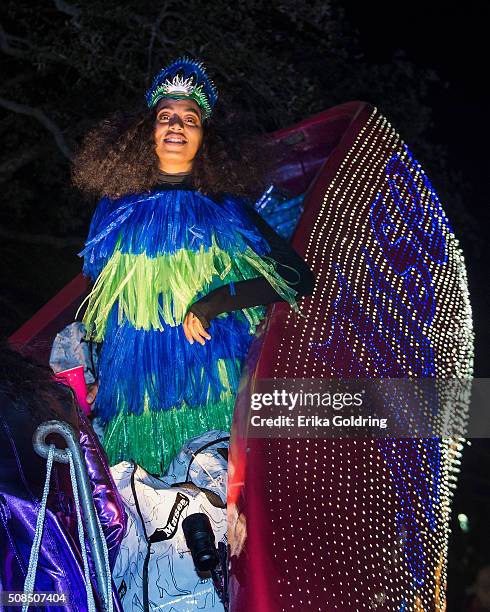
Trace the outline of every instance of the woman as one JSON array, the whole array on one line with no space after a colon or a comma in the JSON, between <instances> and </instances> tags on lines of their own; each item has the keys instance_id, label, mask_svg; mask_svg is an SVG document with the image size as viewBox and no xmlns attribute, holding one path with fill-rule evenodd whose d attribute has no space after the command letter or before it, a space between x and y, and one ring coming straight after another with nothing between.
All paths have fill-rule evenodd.
<instances>
[{"instance_id":1,"label":"woman","mask_svg":"<svg viewBox=\"0 0 490 612\"><path fill-rule=\"evenodd\" d=\"M225 141L222 124L213 115L218 93L201 63L181 57L159 72L146 96L149 109L128 123L123 119L104 123L88 136L75 165L74 182L84 190L103 196L93 218L84 254L84 273L95 281L84 318L90 338L103 343L100 358L98 391L95 404L97 413L106 424L104 443L111 463L132 458L151 473L161 473L186 439L212 429L229 429L242 365L256 328L265 315L265 304L285 300L299 313L295 297L313 292L314 277L306 264L292 248L268 226L246 201L252 183L261 190L253 149ZM282 263L281 274L275 269Z\"/></svg>"}]
</instances>

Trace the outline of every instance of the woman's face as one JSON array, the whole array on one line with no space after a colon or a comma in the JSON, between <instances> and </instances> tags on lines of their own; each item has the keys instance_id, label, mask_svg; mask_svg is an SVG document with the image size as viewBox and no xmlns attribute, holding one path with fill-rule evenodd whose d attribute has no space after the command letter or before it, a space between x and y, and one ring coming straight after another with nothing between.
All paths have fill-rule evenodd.
<instances>
[{"instance_id":1,"label":"woman's face","mask_svg":"<svg viewBox=\"0 0 490 612\"><path fill-rule=\"evenodd\" d=\"M202 143L203 135L203 130L201 118L201 111L197 103L191 99L163 98L157 103L154 136L156 153L159 159L159 166L161 170L171 173L188 172L192 170L193 161Z\"/></svg>"}]
</instances>

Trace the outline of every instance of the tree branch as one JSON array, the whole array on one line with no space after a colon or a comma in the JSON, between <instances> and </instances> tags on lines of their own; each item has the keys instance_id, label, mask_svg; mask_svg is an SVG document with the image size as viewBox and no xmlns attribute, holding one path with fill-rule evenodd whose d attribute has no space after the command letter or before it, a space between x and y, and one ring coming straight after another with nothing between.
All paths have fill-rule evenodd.
<instances>
[{"instance_id":1,"label":"tree branch","mask_svg":"<svg viewBox=\"0 0 490 612\"><path fill-rule=\"evenodd\" d=\"M74 157L73 153L67 143L60 128L48 117L45 114L41 109L17 103L0 97L0 106L2 106L13 112L33 117L47 129L53 136L58 147L65 157L71 161Z\"/></svg>"},{"instance_id":2,"label":"tree branch","mask_svg":"<svg viewBox=\"0 0 490 612\"><path fill-rule=\"evenodd\" d=\"M0 183L7 181L17 170L39 157L41 153L46 149L43 145L38 147L33 147L19 154L16 154L15 157L0 163Z\"/></svg>"},{"instance_id":3,"label":"tree branch","mask_svg":"<svg viewBox=\"0 0 490 612\"><path fill-rule=\"evenodd\" d=\"M152 70L152 59L154 44L157 37L157 32L159 32L161 24L165 17L169 16L169 12L166 6L160 12L156 20L152 23L151 27L151 31L147 55L147 84L150 85L150 82ZM167 38L165 42L170 42Z\"/></svg>"},{"instance_id":4,"label":"tree branch","mask_svg":"<svg viewBox=\"0 0 490 612\"><path fill-rule=\"evenodd\" d=\"M57 63L63 63L76 68L76 64L65 56L51 52L45 48L34 46L32 42L27 39L7 34L0 24L0 50L7 55L36 64L41 60L51 61ZM23 46L26 49L24 50L11 45L16 43Z\"/></svg>"},{"instance_id":5,"label":"tree branch","mask_svg":"<svg viewBox=\"0 0 490 612\"><path fill-rule=\"evenodd\" d=\"M3 240L11 240L17 242L50 246L56 248L64 248L73 247L78 248L83 246L84 239L80 237L72 237L62 238L44 234L34 234L10 231L0 227L0 238Z\"/></svg>"},{"instance_id":6,"label":"tree branch","mask_svg":"<svg viewBox=\"0 0 490 612\"><path fill-rule=\"evenodd\" d=\"M63 0L53 0L55 6L59 11L71 16L74 20L78 20L81 14L81 10L78 6L69 4Z\"/></svg>"},{"instance_id":7,"label":"tree branch","mask_svg":"<svg viewBox=\"0 0 490 612\"><path fill-rule=\"evenodd\" d=\"M0 24L0 50L6 54L19 59L27 59L30 55L28 51L24 51L15 48L11 46L9 41L14 40L21 42L29 46L28 41L25 41L16 37L15 38L8 36L2 26Z\"/></svg>"}]
</instances>

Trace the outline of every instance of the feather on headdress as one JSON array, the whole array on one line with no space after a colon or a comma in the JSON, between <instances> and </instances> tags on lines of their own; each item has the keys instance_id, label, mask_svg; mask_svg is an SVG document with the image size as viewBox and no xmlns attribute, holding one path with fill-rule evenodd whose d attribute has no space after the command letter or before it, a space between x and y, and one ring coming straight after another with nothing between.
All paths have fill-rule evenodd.
<instances>
[{"instance_id":1,"label":"feather on headdress","mask_svg":"<svg viewBox=\"0 0 490 612\"><path fill-rule=\"evenodd\" d=\"M163 69L155 76L152 86L146 93L146 100L149 108L153 108L161 98L167 97L180 98L192 98L202 110L204 119L209 118L218 97L216 86L208 76L202 62L184 56L177 59Z\"/></svg>"}]
</instances>

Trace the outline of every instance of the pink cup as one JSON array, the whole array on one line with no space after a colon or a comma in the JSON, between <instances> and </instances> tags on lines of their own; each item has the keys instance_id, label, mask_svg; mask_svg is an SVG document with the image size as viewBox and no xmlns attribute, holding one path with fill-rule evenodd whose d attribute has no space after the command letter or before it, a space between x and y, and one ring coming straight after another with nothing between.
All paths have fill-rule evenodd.
<instances>
[{"instance_id":1,"label":"pink cup","mask_svg":"<svg viewBox=\"0 0 490 612\"><path fill-rule=\"evenodd\" d=\"M84 366L78 366L55 374L54 377L60 382L72 388L74 392L79 405L86 415L89 415L91 411L91 407L86 400L87 393L87 389L84 374Z\"/></svg>"}]
</instances>

